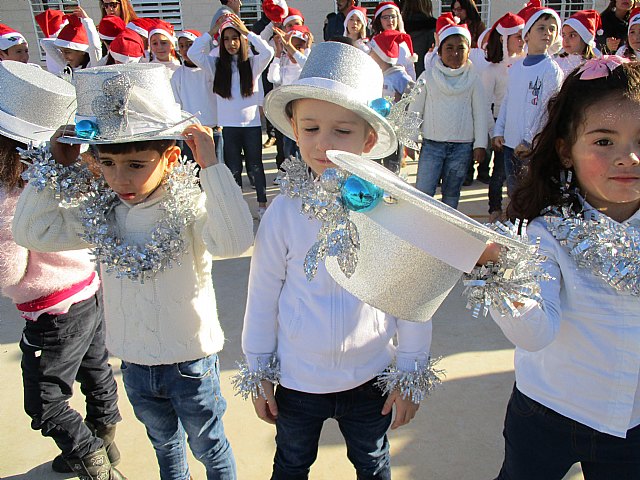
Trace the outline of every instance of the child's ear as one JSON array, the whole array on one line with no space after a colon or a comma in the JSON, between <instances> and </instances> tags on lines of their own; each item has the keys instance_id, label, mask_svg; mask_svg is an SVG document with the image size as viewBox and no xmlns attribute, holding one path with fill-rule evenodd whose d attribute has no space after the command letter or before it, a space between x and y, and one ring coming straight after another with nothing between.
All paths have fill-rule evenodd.
<instances>
[{"instance_id":1,"label":"child's ear","mask_svg":"<svg viewBox=\"0 0 640 480\"><path fill-rule=\"evenodd\" d=\"M176 145L170 147L165 151L163 155L167 161L167 171L173 168L173 167L179 159L181 154L181 148Z\"/></svg>"},{"instance_id":2,"label":"child's ear","mask_svg":"<svg viewBox=\"0 0 640 480\"><path fill-rule=\"evenodd\" d=\"M372 128L368 128L368 130L365 138L365 142L363 148L363 153L369 153L373 148L376 144L378 140L378 136L376 131Z\"/></svg>"},{"instance_id":3,"label":"child's ear","mask_svg":"<svg viewBox=\"0 0 640 480\"><path fill-rule=\"evenodd\" d=\"M556 140L555 145L556 151L563 167L566 168L572 168L573 164L571 156L571 147L565 140L560 138Z\"/></svg>"}]
</instances>

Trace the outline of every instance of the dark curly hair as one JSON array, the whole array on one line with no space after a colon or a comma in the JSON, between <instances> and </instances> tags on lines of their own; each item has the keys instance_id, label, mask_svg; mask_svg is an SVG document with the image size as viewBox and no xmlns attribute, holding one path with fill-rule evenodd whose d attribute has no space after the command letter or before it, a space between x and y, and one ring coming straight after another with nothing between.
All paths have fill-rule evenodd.
<instances>
[{"instance_id":1,"label":"dark curly hair","mask_svg":"<svg viewBox=\"0 0 640 480\"><path fill-rule=\"evenodd\" d=\"M21 177L22 172L26 169L26 165L21 162L19 154L17 150L18 147L26 149L27 145L12 139L0 134L0 188L10 191L16 188L21 188L25 185Z\"/></svg>"}]
</instances>

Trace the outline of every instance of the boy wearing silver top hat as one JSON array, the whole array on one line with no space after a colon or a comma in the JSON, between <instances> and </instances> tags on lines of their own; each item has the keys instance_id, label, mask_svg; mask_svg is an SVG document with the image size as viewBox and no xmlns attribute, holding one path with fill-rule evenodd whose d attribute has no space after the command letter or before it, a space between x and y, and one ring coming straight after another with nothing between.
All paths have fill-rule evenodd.
<instances>
[{"instance_id":1,"label":"boy wearing silver top hat","mask_svg":"<svg viewBox=\"0 0 640 480\"><path fill-rule=\"evenodd\" d=\"M386 394L377 384L378 375L394 363L394 375L404 378L408 375L428 377L430 370L431 321L420 323L400 320L364 303L338 285L320 262L313 282L306 280L304 263L308 249L316 241L321 225L319 221L301 214L301 199L279 195L267 210L259 228L252 260L242 343L247 362L236 379L236 385L247 398L251 394L257 415L266 422L276 424L276 450L272 479L306 478L316 457L323 422L330 417L337 420L346 442L349 457L360 479L390 479L391 471L387 430L405 425L412 420L426 391L404 396L398 389ZM297 82L272 91L265 99L265 114L277 128L298 143L302 159L316 178L332 165L325 152L330 149L341 150L377 159L387 156L396 149L396 136L390 124L368 105L382 92L382 74L375 61L357 48L337 42L327 42L314 47ZM313 178L300 187L312 191ZM308 168L298 166L304 173Z\"/></svg>"},{"instance_id":2,"label":"boy wearing silver top hat","mask_svg":"<svg viewBox=\"0 0 640 480\"><path fill-rule=\"evenodd\" d=\"M231 257L243 253L253 242L253 224L247 205L227 166L217 162L211 129L199 125L173 101L171 87L161 65L133 64L84 69L76 75L77 106L75 136L54 138L51 144L53 156L59 164L73 165L79 152L79 143L94 144L102 177L85 185L82 173L55 165L56 175L49 175L52 167L46 152L30 152L35 164L28 172L31 179L19 201L14 226L16 242L41 251L90 247L100 265L105 299L106 343L110 353L122 359L121 369L126 391L138 419L144 424L157 456L161 479L189 479L185 435L194 456L205 465L208 478L231 480L236 478L235 461L221 421L227 405L220 391L218 351L223 347L224 337L217 315L211 275L212 256ZM201 194L191 165L181 163L176 139L185 139L200 167ZM68 194L68 187L80 188L79 207L61 208L55 190ZM85 472L85 478L105 478Z\"/></svg>"}]
</instances>

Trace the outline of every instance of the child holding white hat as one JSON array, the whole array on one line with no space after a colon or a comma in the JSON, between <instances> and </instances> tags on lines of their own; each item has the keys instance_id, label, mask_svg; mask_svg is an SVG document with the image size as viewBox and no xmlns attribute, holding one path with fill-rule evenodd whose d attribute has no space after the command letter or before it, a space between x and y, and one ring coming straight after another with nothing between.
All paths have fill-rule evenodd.
<instances>
[{"instance_id":1,"label":"child holding white hat","mask_svg":"<svg viewBox=\"0 0 640 480\"><path fill-rule=\"evenodd\" d=\"M222 348L225 339L217 315L211 273L213 256L230 257L243 253L253 242L253 223L246 203L227 166L217 163L211 129L193 123L192 116L176 104L163 66L150 64L128 64L93 68L76 73L77 114L74 138L56 136L51 143L52 156L59 164L55 170L62 176L76 160L81 142L95 145L101 178L85 184L81 169L68 183L57 184L58 175L50 175L51 165L48 151L28 152L34 163L29 172L30 180L19 201L14 222L15 242L40 251L90 247L101 269L105 303L106 343L110 353L122 359L122 372L126 391L137 418L144 424L156 452L161 478L189 479L186 434L193 454L206 466L208 478L235 479L235 461L221 421L227 405L220 391L218 351ZM85 186L77 207L60 208L56 187L64 194L68 185ZM201 192L191 164L181 164L176 139L185 139L200 167Z\"/></svg>"},{"instance_id":2,"label":"child holding white hat","mask_svg":"<svg viewBox=\"0 0 640 480\"><path fill-rule=\"evenodd\" d=\"M397 147L396 135L390 124L369 105L382 92L382 72L367 54L352 46L337 42L325 42L313 48L298 80L273 90L265 99L265 113L275 127L298 142L302 160L288 160L284 165L288 173L281 184L284 194L298 192L303 199L280 195L273 202L260 225L252 259L242 344L248 362L237 379L237 387L245 397L252 396L257 415L265 421L276 425L276 450L272 479L305 478L316 457L320 432L325 419L335 418L339 424L358 478L390 478L391 472L387 430L410 423L435 379L430 360L431 324L428 317L419 323L400 320L366 304L337 284L321 263L312 282L307 281L304 265L308 250L320 234L321 222L300 212L320 200L313 193L315 183L307 172L316 178L333 165L327 158L327 149L338 149L377 159L391 154ZM389 388L390 393L376 385L379 376L392 362L398 368L389 376L395 380L415 378L414 388ZM391 341L397 335L397 348ZM392 422L391 412L395 409L396 416Z\"/></svg>"}]
</instances>

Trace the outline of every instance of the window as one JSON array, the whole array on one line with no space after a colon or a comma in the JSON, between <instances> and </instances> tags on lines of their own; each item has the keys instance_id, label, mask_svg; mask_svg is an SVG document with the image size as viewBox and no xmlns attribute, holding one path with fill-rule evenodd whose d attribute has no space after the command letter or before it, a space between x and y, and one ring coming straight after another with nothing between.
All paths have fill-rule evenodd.
<instances>
[{"instance_id":1,"label":"window","mask_svg":"<svg viewBox=\"0 0 640 480\"><path fill-rule=\"evenodd\" d=\"M172 24L176 32L183 30L181 6L180 0L130 0L136 14L140 17L158 18Z\"/></svg>"},{"instance_id":2,"label":"window","mask_svg":"<svg viewBox=\"0 0 640 480\"><path fill-rule=\"evenodd\" d=\"M558 13L561 19L564 20L572 15L578 11L586 9L595 9L595 0L588 1L578 0L558 1L550 0L545 2L545 6L555 9Z\"/></svg>"},{"instance_id":3,"label":"window","mask_svg":"<svg viewBox=\"0 0 640 480\"><path fill-rule=\"evenodd\" d=\"M40 46L40 39L46 38L35 20L35 16L49 9L61 10L67 13L72 13L75 8L78 4L77 0L31 0L30 4L32 15L34 29L38 42L38 48L40 55L40 60L44 62L45 56L44 50Z\"/></svg>"},{"instance_id":4,"label":"window","mask_svg":"<svg viewBox=\"0 0 640 480\"><path fill-rule=\"evenodd\" d=\"M250 31L253 24L261 18L262 12L261 0L243 0L240 11L240 17L247 27Z\"/></svg>"}]
</instances>

